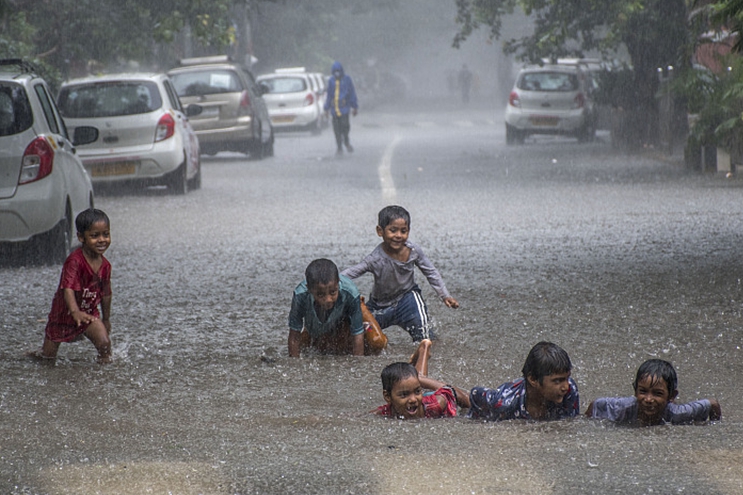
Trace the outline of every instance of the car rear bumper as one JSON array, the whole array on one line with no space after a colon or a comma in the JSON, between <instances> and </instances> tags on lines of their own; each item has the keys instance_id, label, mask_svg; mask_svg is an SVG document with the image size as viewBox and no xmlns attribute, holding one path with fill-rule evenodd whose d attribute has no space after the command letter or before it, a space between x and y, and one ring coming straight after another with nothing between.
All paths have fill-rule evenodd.
<instances>
[{"instance_id":1,"label":"car rear bumper","mask_svg":"<svg viewBox=\"0 0 743 495\"><path fill-rule=\"evenodd\" d=\"M94 153L80 153L80 157L93 183L107 183L143 179L154 179L161 178L177 169L184 161L183 147L180 141L172 139L161 143L157 143L151 151L144 153L113 152L104 154Z\"/></svg>"},{"instance_id":2,"label":"car rear bumper","mask_svg":"<svg viewBox=\"0 0 743 495\"><path fill-rule=\"evenodd\" d=\"M318 125L321 114L318 109L309 106L305 107L288 109L279 109L269 110L269 116L273 127L278 130L301 129Z\"/></svg>"},{"instance_id":3,"label":"car rear bumper","mask_svg":"<svg viewBox=\"0 0 743 495\"><path fill-rule=\"evenodd\" d=\"M58 224L64 214L64 198L59 192L59 188L55 188L52 180L43 180L19 186L13 197L0 200L0 242L15 242L26 241L36 235L49 231Z\"/></svg>"},{"instance_id":4,"label":"car rear bumper","mask_svg":"<svg viewBox=\"0 0 743 495\"><path fill-rule=\"evenodd\" d=\"M576 132L586 124L587 115L584 109L556 112L531 111L516 109L509 107L506 112L505 116L505 120L507 124L519 130L537 134L542 133L548 134L571 133Z\"/></svg>"}]
</instances>

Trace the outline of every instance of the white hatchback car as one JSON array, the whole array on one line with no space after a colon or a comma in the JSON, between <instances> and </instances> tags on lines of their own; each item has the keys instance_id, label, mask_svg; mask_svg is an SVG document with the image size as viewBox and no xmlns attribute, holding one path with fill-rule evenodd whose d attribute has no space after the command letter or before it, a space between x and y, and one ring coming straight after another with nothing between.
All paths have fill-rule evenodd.
<instances>
[{"instance_id":1,"label":"white hatchback car","mask_svg":"<svg viewBox=\"0 0 743 495\"><path fill-rule=\"evenodd\" d=\"M577 65L546 65L542 67L530 67L522 69L519 73L507 104L505 114L507 144L522 143L529 134L557 134L575 136L581 141L590 141L595 137L596 120L590 76Z\"/></svg>"},{"instance_id":2,"label":"white hatchback car","mask_svg":"<svg viewBox=\"0 0 743 495\"><path fill-rule=\"evenodd\" d=\"M289 68L285 69L277 69L274 73L262 75L256 78L257 83L263 87L265 92L263 96L274 130L308 130L314 134L320 134L322 129L322 120L323 110L319 102L317 83L304 68Z\"/></svg>"},{"instance_id":3,"label":"white hatchback car","mask_svg":"<svg viewBox=\"0 0 743 495\"><path fill-rule=\"evenodd\" d=\"M175 194L184 194L190 189L199 189L201 184L200 149L198 139L187 117L200 114L201 107L193 104L184 110L170 79L164 74L119 74L72 80L62 85L57 100L62 115L72 129L81 126L91 126L99 129L100 137L93 143L79 148L79 154L95 185L110 184L125 181L134 181L150 184L167 185Z\"/></svg>"},{"instance_id":4,"label":"white hatchback car","mask_svg":"<svg viewBox=\"0 0 743 495\"><path fill-rule=\"evenodd\" d=\"M3 256L14 251L33 262L63 262L69 252L74 234L74 219L82 211L94 206L93 188L89 177L82 165L45 81L34 73L33 67L18 59L0 60L0 240ZM97 130L89 128L79 128L77 145L97 139Z\"/></svg>"}]
</instances>

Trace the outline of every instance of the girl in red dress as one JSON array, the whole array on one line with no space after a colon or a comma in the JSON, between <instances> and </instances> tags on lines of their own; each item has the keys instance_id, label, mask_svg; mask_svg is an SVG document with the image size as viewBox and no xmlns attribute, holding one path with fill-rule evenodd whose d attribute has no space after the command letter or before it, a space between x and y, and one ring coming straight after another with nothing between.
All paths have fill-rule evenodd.
<instances>
[{"instance_id":1,"label":"girl in red dress","mask_svg":"<svg viewBox=\"0 0 743 495\"><path fill-rule=\"evenodd\" d=\"M103 211L91 208L80 213L75 220L78 239L82 245L70 254L64 263L59 285L54 297L46 326L44 343L41 349L30 353L34 358L55 359L61 342L70 342L78 340L84 335L92 342L98 351L98 363L108 363L111 359L110 323L111 291L110 281L111 273L111 265L103 255L111 243L109 218Z\"/></svg>"}]
</instances>

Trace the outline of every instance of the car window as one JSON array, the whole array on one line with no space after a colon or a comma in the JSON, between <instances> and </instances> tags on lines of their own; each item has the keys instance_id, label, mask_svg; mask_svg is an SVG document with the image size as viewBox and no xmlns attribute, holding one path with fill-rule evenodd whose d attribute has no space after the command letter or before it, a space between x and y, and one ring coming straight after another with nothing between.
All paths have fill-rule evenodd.
<instances>
[{"instance_id":1,"label":"car window","mask_svg":"<svg viewBox=\"0 0 743 495\"><path fill-rule=\"evenodd\" d=\"M298 77L276 77L272 78L260 79L260 82L268 87L270 93L288 93L305 91L307 87L306 81L302 78Z\"/></svg>"},{"instance_id":2,"label":"car window","mask_svg":"<svg viewBox=\"0 0 743 495\"><path fill-rule=\"evenodd\" d=\"M164 85L169 100L172 108L177 110L183 112L183 109L180 101L174 89L169 81L165 80Z\"/></svg>"},{"instance_id":3,"label":"car window","mask_svg":"<svg viewBox=\"0 0 743 495\"><path fill-rule=\"evenodd\" d=\"M7 136L20 133L30 128L33 122L33 116L29 100L23 86L17 84L5 82L0 82L0 136Z\"/></svg>"},{"instance_id":4,"label":"car window","mask_svg":"<svg viewBox=\"0 0 743 495\"><path fill-rule=\"evenodd\" d=\"M34 89L37 95L50 130L56 134L60 134L60 129L51 104L49 96L46 91L46 90L42 84L35 84Z\"/></svg>"},{"instance_id":5,"label":"car window","mask_svg":"<svg viewBox=\"0 0 743 495\"><path fill-rule=\"evenodd\" d=\"M171 74L171 79L178 95L179 96L195 96L234 92L238 92L243 90L239 77L234 71L228 70L210 69L202 71L193 71Z\"/></svg>"},{"instance_id":6,"label":"car window","mask_svg":"<svg viewBox=\"0 0 743 495\"><path fill-rule=\"evenodd\" d=\"M58 104L63 117L70 118L90 118L120 116L141 114L154 111L162 107L162 100L156 83L151 81L104 81L63 87L59 95Z\"/></svg>"},{"instance_id":7,"label":"car window","mask_svg":"<svg viewBox=\"0 0 743 495\"><path fill-rule=\"evenodd\" d=\"M579 82L576 74L561 72L528 72L522 74L517 86L519 89L531 91L576 91L579 87Z\"/></svg>"}]
</instances>

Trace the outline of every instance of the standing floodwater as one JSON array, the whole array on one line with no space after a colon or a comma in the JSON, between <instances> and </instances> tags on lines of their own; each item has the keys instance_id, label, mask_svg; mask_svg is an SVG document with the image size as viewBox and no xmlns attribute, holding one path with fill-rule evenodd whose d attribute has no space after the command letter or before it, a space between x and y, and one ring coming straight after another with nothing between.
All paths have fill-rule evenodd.
<instances>
[{"instance_id":1,"label":"standing floodwater","mask_svg":"<svg viewBox=\"0 0 743 495\"><path fill-rule=\"evenodd\" d=\"M60 266L0 267L0 340L0 494L269 494L508 493L527 494L636 493L735 494L743 492L743 400L741 338L743 223L740 214L742 180L684 172L678 165L644 156L614 155L605 139L589 144L550 138L506 148L501 114L472 99L469 111L439 112L433 104L410 113L387 109L360 113L354 121L354 154L336 158L326 139L300 134L277 136L274 158L252 163L237 153L203 157L203 189L179 197L157 189L97 196L95 204L111 218L112 310L113 365L97 366L89 343L63 345L57 365L41 365L22 356L40 342ZM380 357L287 357L288 312L293 290L310 260L326 256L343 269L358 261L380 241L373 231L377 212L387 204L402 204L414 219L410 239L423 244L461 306L449 311L417 273L440 339L434 346L429 373L458 386L497 385L518 376L528 350L541 339L555 342L570 354L583 409L596 397L631 395L635 369L650 356L672 361L679 374L680 401L713 396L722 404L723 420L716 424L645 428L622 428L587 419L540 423L518 422L484 423L463 419L397 422L366 414L383 402L379 373L388 362L406 360L415 348L405 331L389 329L389 349ZM367 296L372 281L361 279L358 289Z\"/></svg>"}]
</instances>

